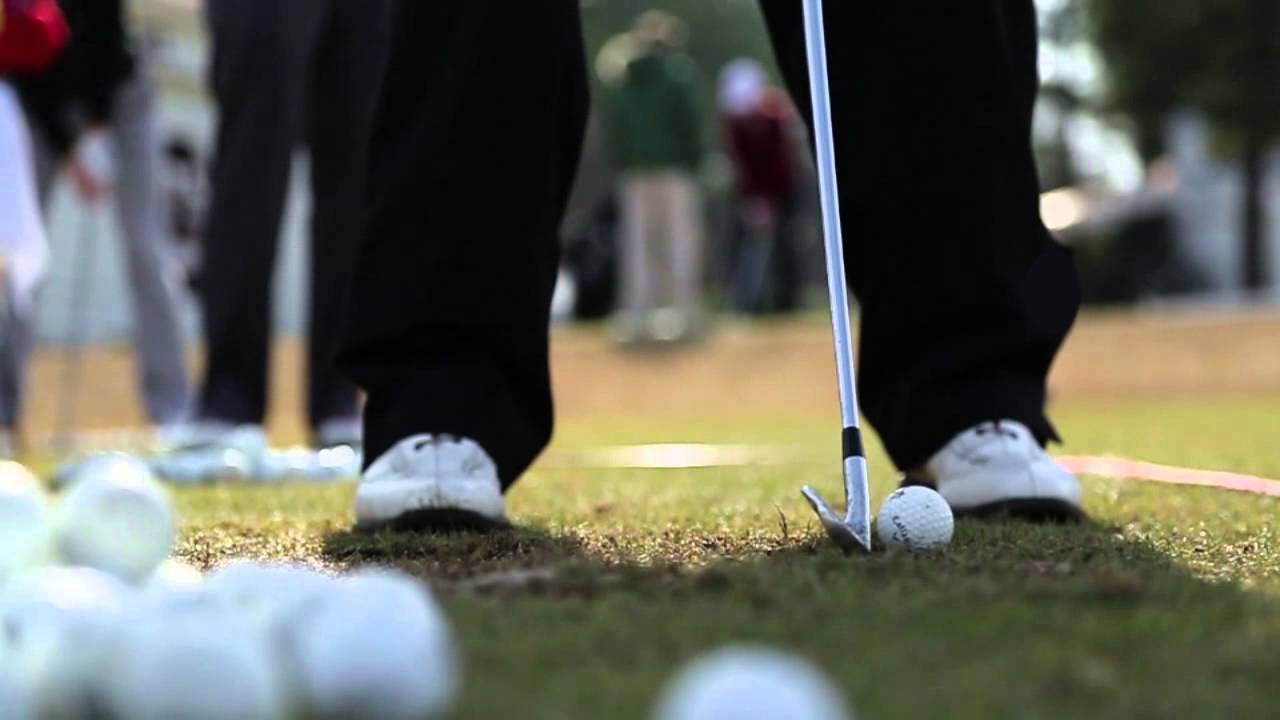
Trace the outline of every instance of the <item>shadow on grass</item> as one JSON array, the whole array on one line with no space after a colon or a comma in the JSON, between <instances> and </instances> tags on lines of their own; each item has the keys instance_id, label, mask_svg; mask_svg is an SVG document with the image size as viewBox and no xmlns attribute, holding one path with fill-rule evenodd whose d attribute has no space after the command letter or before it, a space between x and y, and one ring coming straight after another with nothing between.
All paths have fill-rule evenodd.
<instances>
[{"instance_id":1,"label":"shadow on grass","mask_svg":"<svg viewBox=\"0 0 1280 720\"><path fill-rule=\"evenodd\" d=\"M650 534L624 535L573 529L555 530L530 526L490 533L423 534L408 532L359 533L341 530L325 537L324 557L339 567L372 564L397 567L446 588L512 590L552 594L581 591L585 577L598 576L597 585L643 592L648 583L668 594L674 589L715 593L758 585L785 595L790 581L809 583L858 579L916 585L922 591L939 590L956 599L980 600L1022 597L1044 597L1120 603L1160 594L1179 593L1197 588L1215 594L1238 592L1233 585L1203 581L1148 543L1125 537L1123 528L1089 522L1071 525L961 520L954 543L945 553L918 555L877 549L874 553L845 555L832 546L811 526L799 534L775 535L752 533L734 537L711 531L668 528Z\"/></svg>"},{"instance_id":2,"label":"shadow on grass","mask_svg":"<svg viewBox=\"0 0 1280 720\"><path fill-rule=\"evenodd\" d=\"M327 557L337 565L388 564L426 578L441 590L470 660L479 667L523 668L523 673L479 673L470 679L460 717L493 717L519 710L529 717L573 717L642 717L676 665L707 649L728 643L758 643L795 650L827 670L867 717L1136 717L1267 716L1275 707L1274 677L1280 676L1280 606L1271 594L1247 592L1239 584L1205 581L1146 540L1127 536L1123 527L1089 524L1070 526L962 522L949 552L925 556L885 553L844 556L811 526L798 534L721 536L714 531L666 528L642 537L585 530L525 528L491 535L331 534L324 545Z\"/></svg>"}]
</instances>

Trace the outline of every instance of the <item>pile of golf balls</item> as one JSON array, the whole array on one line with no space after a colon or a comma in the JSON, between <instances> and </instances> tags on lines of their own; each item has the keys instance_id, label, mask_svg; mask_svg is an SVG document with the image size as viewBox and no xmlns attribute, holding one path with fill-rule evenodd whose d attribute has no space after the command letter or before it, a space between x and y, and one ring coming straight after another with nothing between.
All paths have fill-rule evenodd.
<instances>
[{"instance_id":1,"label":"pile of golf balls","mask_svg":"<svg viewBox=\"0 0 1280 720\"><path fill-rule=\"evenodd\" d=\"M126 454L92 458L61 478L66 493L59 503L48 497L38 479L17 463L0 463L0 719L14 720L430 720L453 709L462 683L450 624L426 587L409 576L389 571L361 571L337 578L306 567L235 560L207 575L170 557L178 525L170 500L147 464ZM693 662L673 680L654 711L655 720L849 720L852 716L840 693L816 667L797 657L767 649L731 646ZM910 547L946 542L937 524L912 525L932 511L932 499L910 490L895 493L885 507L891 518L904 518L909 531L890 538ZM944 536L951 537L948 511Z\"/></svg>"},{"instance_id":2,"label":"pile of golf balls","mask_svg":"<svg viewBox=\"0 0 1280 720\"><path fill-rule=\"evenodd\" d=\"M954 531L954 518L949 505L941 495L932 489L921 486L910 486L896 490L883 503L877 519L878 536L883 545L890 549L901 549L913 552L929 552L941 550L951 543Z\"/></svg>"},{"instance_id":3,"label":"pile of golf balls","mask_svg":"<svg viewBox=\"0 0 1280 720\"><path fill-rule=\"evenodd\" d=\"M460 683L452 635L446 618L426 587L410 577L389 571L364 571L336 578L308 568L237 561L208 575L169 558L176 534L176 517L168 497L145 463L125 455L97 458L66 479L66 493L59 504L46 495L38 479L17 463L0 463L0 716L8 720L73 720L79 718L146 720L287 720L291 718L418 720L437 717L454 706Z\"/></svg>"}]
</instances>

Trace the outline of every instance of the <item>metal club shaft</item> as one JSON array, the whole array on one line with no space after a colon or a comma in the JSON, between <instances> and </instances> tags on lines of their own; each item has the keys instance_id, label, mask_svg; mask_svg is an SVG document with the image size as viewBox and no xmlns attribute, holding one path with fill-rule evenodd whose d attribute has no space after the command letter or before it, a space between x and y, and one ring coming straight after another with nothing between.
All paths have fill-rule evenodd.
<instances>
[{"instance_id":1,"label":"metal club shaft","mask_svg":"<svg viewBox=\"0 0 1280 720\"><path fill-rule=\"evenodd\" d=\"M843 517L838 516L812 488L805 487L802 492L819 517L831 538L846 551L858 546L869 551L871 545L869 491L867 466L861 435L854 366L849 304L844 260L833 122L830 96L823 8L823 0L804 0L804 23L813 117L813 127L823 226L823 234L842 423L842 469L846 494L846 511Z\"/></svg>"}]
</instances>

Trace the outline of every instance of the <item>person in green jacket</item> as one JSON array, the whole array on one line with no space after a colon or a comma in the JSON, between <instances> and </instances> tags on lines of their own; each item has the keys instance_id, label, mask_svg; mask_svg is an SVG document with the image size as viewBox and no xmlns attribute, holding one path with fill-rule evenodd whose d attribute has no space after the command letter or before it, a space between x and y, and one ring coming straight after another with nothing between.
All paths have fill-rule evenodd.
<instances>
[{"instance_id":1,"label":"person in green jacket","mask_svg":"<svg viewBox=\"0 0 1280 720\"><path fill-rule=\"evenodd\" d=\"M693 62L682 51L684 27L676 17L655 10L640 16L630 37L634 53L624 72L612 85L607 102L608 132L611 155L618 172L621 214L620 292L618 322L619 335L625 340L671 341L681 339L696 331L700 323L699 301L704 239L701 196L697 175L708 148Z\"/></svg>"}]
</instances>

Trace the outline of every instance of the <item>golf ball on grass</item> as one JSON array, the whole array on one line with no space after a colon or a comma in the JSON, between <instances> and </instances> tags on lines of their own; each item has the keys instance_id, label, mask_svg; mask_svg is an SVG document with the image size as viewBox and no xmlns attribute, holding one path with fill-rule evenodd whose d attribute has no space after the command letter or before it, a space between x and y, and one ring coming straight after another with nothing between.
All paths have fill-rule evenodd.
<instances>
[{"instance_id":1,"label":"golf ball on grass","mask_svg":"<svg viewBox=\"0 0 1280 720\"><path fill-rule=\"evenodd\" d=\"M440 716L452 707L458 694L459 680L452 635L445 616L425 587L408 576L386 572L363 572L335 582L329 592L313 597L307 604L298 606L281 627L288 689L295 702L294 710L304 717L320 719L419 720Z\"/></svg>"},{"instance_id":2,"label":"golf ball on grass","mask_svg":"<svg viewBox=\"0 0 1280 720\"><path fill-rule=\"evenodd\" d=\"M53 482L59 489L66 490L88 478L113 477L118 476L127 477L139 474L151 475L150 466L139 458L123 453L103 453L74 460L58 468L54 473Z\"/></svg>"},{"instance_id":3,"label":"golf ball on grass","mask_svg":"<svg viewBox=\"0 0 1280 720\"><path fill-rule=\"evenodd\" d=\"M68 564L98 568L130 582L141 582L167 558L172 548L176 532L176 521L168 496L145 465L114 465L102 473L87 474L76 480L64 498L56 531L56 550Z\"/></svg>"},{"instance_id":4,"label":"golf ball on grass","mask_svg":"<svg viewBox=\"0 0 1280 720\"><path fill-rule=\"evenodd\" d=\"M48 549L48 529L49 505L38 479L23 466L12 462L0 462L0 585L21 569L43 561Z\"/></svg>"},{"instance_id":5,"label":"golf ball on grass","mask_svg":"<svg viewBox=\"0 0 1280 720\"><path fill-rule=\"evenodd\" d=\"M183 592L197 590L203 587L205 581L202 573L193 566L178 560L168 559L161 563L150 575L142 585L143 590L149 593Z\"/></svg>"},{"instance_id":6,"label":"golf ball on grass","mask_svg":"<svg viewBox=\"0 0 1280 720\"><path fill-rule=\"evenodd\" d=\"M951 543L954 531L954 517L946 500L934 490L921 486L911 486L898 489L889 496L882 505L877 520L878 535L882 544L891 549L903 549L913 552L927 552L940 550Z\"/></svg>"},{"instance_id":7,"label":"golf ball on grass","mask_svg":"<svg viewBox=\"0 0 1280 720\"><path fill-rule=\"evenodd\" d=\"M7 642L6 653L29 684L38 716L44 720L72 720L92 716L101 691L101 682L117 656L118 639L130 626L122 621L133 598L132 590L115 577L93 569L50 567L30 571L16 578L0 597L0 620Z\"/></svg>"},{"instance_id":8,"label":"golf ball on grass","mask_svg":"<svg viewBox=\"0 0 1280 720\"><path fill-rule=\"evenodd\" d=\"M722 649L694 662L685 669L668 688L662 698L655 716L657 720L846 720L852 716L842 696L818 669L803 659L773 650L741 647Z\"/></svg>"},{"instance_id":9,"label":"golf ball on grass","mask_svg":"<svg viewBox=\"0 0 1280 720\"><path fill-rule=\"evenodd\" d=\"M210 575L206 584L209 590L229 600L270 632L274 632L275 626L293 613L294 609L329 591L336 580L310 568L273 563L264 563L242 560L228 563Z\"/></svg>"},{"instance_id":10,"label":"golf ball on grass","mask_svg":"<svg viewBox=\"0 0 1280 720\"><path fill-rule=\"evenodd\" d=\"M37 720L36 709L32 690L22 673L11 663L7 657L0 657L0 716L8 720Z\"/></svg>"},{"instance_id":11,"label":"golf ball on grass","mask_svg":"<svg viewBox=\"0 0 1280 720\"><path fill-rule=\"evenodd\" d=\"M212 603L170 607L167 613L132 618L110 666L102 668L102 702L109 710L107 716L137 720L270 720L285 717L284 702L280 692L279 676L264 638L251 622L229 604Z\"/></svg>"}]
</instances>

